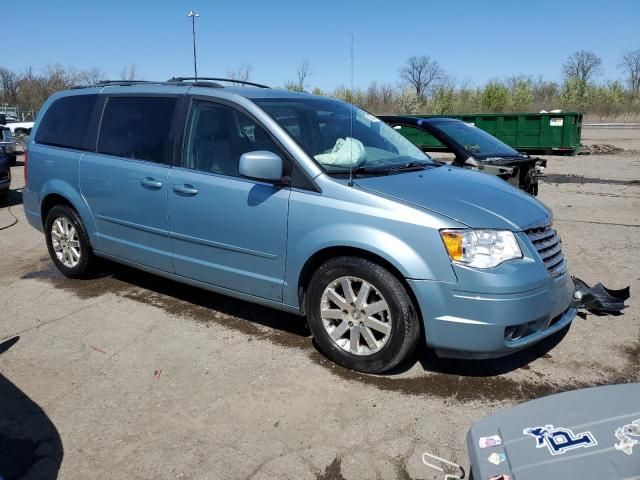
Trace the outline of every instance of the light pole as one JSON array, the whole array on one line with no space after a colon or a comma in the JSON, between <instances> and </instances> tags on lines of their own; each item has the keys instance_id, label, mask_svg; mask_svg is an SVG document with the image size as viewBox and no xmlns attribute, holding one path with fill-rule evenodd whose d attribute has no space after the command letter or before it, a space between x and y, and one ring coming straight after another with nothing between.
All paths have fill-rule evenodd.
<instances>
[{"instance_id":1,"label":"light pole","mask_svg":"<svg viewBox=\"0 0 640 480\"><path fill-rule=\"evenodd\" d=\"M197 67L196 50L196 46L195 23L195 19L200 16L198 12L192 10L188 12L188 17L192 17L192 24L193 46L193 51L194 73L194 77L197 82Z\"/></svg>"}]
</instances>

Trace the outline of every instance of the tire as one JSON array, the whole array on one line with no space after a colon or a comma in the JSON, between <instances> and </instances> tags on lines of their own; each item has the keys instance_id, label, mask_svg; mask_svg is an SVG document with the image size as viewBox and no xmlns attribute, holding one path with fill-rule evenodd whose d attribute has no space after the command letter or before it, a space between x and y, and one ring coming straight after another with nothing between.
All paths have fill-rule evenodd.
<instances>
[{"instance_id":1,"label":"tire","mask_svg":"<svg viewBox=\"0 0 640 480\"><path fill-rule=\"evenodd\" d=\"M15 155L11 156L9 156L8 159L9 166L15 166L17 161L17 156Z\"/></svg>"},{"instance_id":2,"label":"tire","mask_svg":"<svg viewBox=\"0 0 640 480\"><path fill-rule=\"evenodd\" d=\"M0 205L4 205L9 204L9 197L10 191L7 189L8 190L0 191Z\"/></svg>"},{"instance_id":3,"label":"tire","mask_svg":"<svg viewBox=\"0 0 640 480\"><path fill-rule=\"evenodd\" d=\"M420 335L419 320L412 302L402 283L390 272L374 262L357 257L342 256L332 259L323 264L313 275L305 296L305 308L310 329L317 345L324 355L339 364L351 369L366 373L381 373L396 367L414 350ZM345 280L352 286L345 294ZM362 290L366 283L369 287L365 295ZM351 298L353 302L341 303Z\"/></svg>"},{"instance_id":4,"label":"tire","mask_svg":"<svg viewBox=\"0 0 640 480\"><path fill-rule=\"evenodd\" d=\"M70 278L89 278L93 272L96 260L91 248L86 230L77 212L67 205L56 205L48 212L45 222L45 238L50 257L55 265L62 274ZM64 230L67 225L73 228L75 235L64 235ZM77 261L73 261L75 253L79 253ZM56 242L53 238L61 238L61 231L64 237ZM57 255L62 252L62 259ZM55 228L55 234L51 233ZM67 250L68 256L64 255Z\"/></svg>"}]
</instances>

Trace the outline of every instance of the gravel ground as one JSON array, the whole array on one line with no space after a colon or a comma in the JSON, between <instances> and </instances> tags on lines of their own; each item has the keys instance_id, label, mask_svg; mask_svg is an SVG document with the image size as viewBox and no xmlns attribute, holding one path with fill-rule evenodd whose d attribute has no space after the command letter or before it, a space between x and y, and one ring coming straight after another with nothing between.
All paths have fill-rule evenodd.
<instances>
[{"instance_id":1,"label":"gravel ground","mask_svg":"<svg viewBox=\"0 0 640 480\"><path fill-rule=\"evenodd\" d=\"M634 296L640 286L640 155L624 153L603 156L549 157L548 178L542 183L539 198L553 209L572 273L591 283L599 281L615 289L631 284L631 305L622 316L576 318L570 329L525 352L496 361L469 362L440 360L424 347L394 375L370 376L350 372L324 359L315 349L304 322L293 316L213 294L114 265L106 265L103 277L88 281L71 281L57 274L48 258L43 237L25 222L18 190L11 194L12 208L0 207L0 227L10 224L14 213L20 222L0 233L0 347L0 477L75 478L348 479L437 479L421 463L421 453L428 451L467 465L465 434L475 420L511 405L547 394L592 385L640 381L640 311ZM640 130L584 129L583 143L611 143L626 149L640 149ZM22 167L13 167L14 189L22 186Z\"/></svg>"}]
</instances>

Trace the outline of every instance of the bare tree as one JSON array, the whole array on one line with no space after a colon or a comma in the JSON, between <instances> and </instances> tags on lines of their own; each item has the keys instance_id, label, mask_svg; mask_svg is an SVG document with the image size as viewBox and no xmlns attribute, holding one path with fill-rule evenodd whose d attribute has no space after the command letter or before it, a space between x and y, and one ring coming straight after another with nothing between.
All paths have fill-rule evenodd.
<instances>
[{"instance_id":1,"label":"bare tree","mask_svg":"<svg viewBox=\"0 0 640 480\"><path fill-rule=\"evenodd\" d=\"M230 79L241 81L249 81L253 67L249 64L242 63L240 67L236 70L228 70L227 75Z\"/></svg>"},{"instance_id":2,"label":"bare tree","mask_svg":"<svg viewBox=\"0 0 640 480\"><path fill-rule=\"evenodd\" d=\"M128 65L124 65L120 71L119 75L121 80L129 81L138 80L137 69L136 64L130 64Z\"/></svg>"},{"instance_id":3,"label":"bare tree","mask_svg":"<svg viewBox=\"0 0 640 480\"><path fill-rule=\"evenodd\" d=\"M283 87L285 90L292 91L300 91L298 83L294 81L285 81L283 85Z\"/></svg>"},{"instance_id":4,"label":"bare tree","mask_svg":"<svg viewBox=\"0 0 640 480\"><path fill-rule=\"evenodd\" d=\"M297 70L298 90L303 92L307 78L312 75L311 65L308 59L304 59L301 64L297 65Z\"/></svg>"},{"instance_id":5,"label":"bare tree","mask_svg":"<svg viewBox=\"0 0 640 480\"><path fill-rule=\"evenodd\" d=\"M619 67L627 76L627 82L630 90L635 93L640 92L640 49L628 52L624 55L620 64Z\"/></svg>"},{"instance_id":6,"label":"bare tree","mask_svg":"<svg viewBox=\"0 0 640 480\"><path fill-rule=\"evenodd\" d=\"M421 56L413 56L407 60L406 65L400 69L400 77L409 84L413 88L420 99L424 99L430 92L437 82L444 76L444 72L437 61L433 60L427 55Z\"/></svg>"},{"instance_id":7,"label":"bare tree","mask_svg":"<svg viewBox=\"0 0 640 480\"><path fill-rule=\"evenodd\" d=\"M16 73L5 68L0 68L0 97L3 103L7 103L10 105L16 105L17 103L19 88L19 77Z\"/></svg>"},{"instance_id":8,"label":"bare tree","mask_svg":"<svg viewBox=\"0 0 640 480\"><path fill-rule=\"evenodd\" d=\"M89 69L81 72L80 79L81 83L88 85L97 85L100 81L105 80L105 75L103 71L98 67L92 67Z\"/></svg>"},{"instance_id":9,"label":"bare tree","mask_svg":"<svg viewBox=\"0 0 640 480\"><path fill-rule=\"evenodd\" d=\"M585 50L581 50L570 55L563 65L563 72L566 78L575 78L582 82L587 83L601 72L602 59L594 54L593 52Z\"/></svg>"}]
</instances>

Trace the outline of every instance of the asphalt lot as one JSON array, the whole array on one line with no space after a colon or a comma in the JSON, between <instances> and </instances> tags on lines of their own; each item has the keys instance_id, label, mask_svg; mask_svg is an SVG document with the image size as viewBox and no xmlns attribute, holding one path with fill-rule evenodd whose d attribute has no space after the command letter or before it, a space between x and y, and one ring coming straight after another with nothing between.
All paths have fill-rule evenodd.
<instances>
[{"instance_id":1,"label":"asphalt lot","mask_svg":"<svg viewBox=\"0 0 640 480\"><path fill-rule=\"evenodd\" d=\"M25 222L18 190L11 192L11 213L6 206L0 207L0 229L18 219L17 225L0 231L0 344L0 477L74 478L347 479L414 479L437 478L420 463L425 450L468 466L464 435L476 419L518 402L557 392L594 385L640 381L640 309L634 297L640 286L640 152L598 156L548 157L550 181L542 184L539 198L555 211L555 224L562 237L571 273L591 283L600 281L614 289L631 284L631 306L619 317L586 315L575 320L570 328L530 350L497 361L444 361L423 347L412 360L391 375L369 376L348 371L324 359L315 349L304 322L297 317L217 295L108 263L101 278L86 281L68 280L56 272L48 258L43 237ZM640 130L584 129L583 143L611 143L626 149L640 149ZM13 190L23 185L21 158L13 171Z\"/></svg>"}]
</instances>

